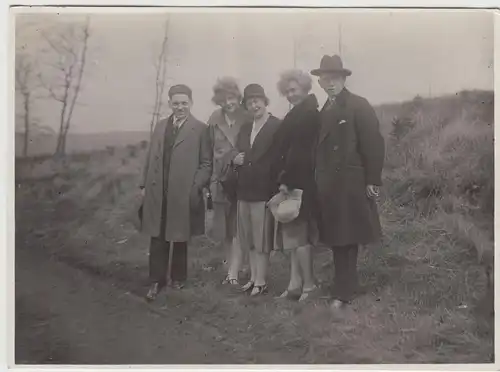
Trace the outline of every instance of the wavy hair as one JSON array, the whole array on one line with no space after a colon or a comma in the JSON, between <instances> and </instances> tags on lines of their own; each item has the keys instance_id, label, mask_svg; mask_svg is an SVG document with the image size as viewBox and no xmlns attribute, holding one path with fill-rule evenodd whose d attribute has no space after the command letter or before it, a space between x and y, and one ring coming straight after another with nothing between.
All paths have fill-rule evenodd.
<instances>
[{"instance_id":1,"label":"wavy hair","mask_svg":"<svg viewBox=\"0 0 500 372\"><path fill-rule=\"evenodd\" d=\"M295 69L291 69L293 70L288 70L281 73L280 78L277 84L278 91L283 97L286 93L286 90L290 81L296 81L300 87L307 93L312 89L312 80L311 76L307 73L301 70Z\"/></svg>"},{"instance_id":2,"label":"wavy hair","mask_svg":"<svg viewBox=\"0 0 500 372\"><path fill-rule=\"evenodd\" d=\"M223 105L226 95L233 95L237 97L238 101L241 101L242 95L237 82L235 78L229 77L223 77L217 79L216 83L213 87L213 93L212 102L217 105Z\"/></svg>"}]
</instances>

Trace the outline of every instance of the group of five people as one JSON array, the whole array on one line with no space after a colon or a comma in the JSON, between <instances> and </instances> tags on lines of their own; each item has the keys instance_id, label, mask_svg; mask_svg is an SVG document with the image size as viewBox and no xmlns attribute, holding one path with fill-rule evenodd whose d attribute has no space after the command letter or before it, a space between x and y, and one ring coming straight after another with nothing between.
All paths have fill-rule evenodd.
<instances>
[{"instance_id":1,"label":"group of five people","mask_svg":"<svg viewBox=\"0 0 500 372\"><path fill-rule=\"evenodd\" d=\"M384 161L385 147L375 112L366 99L350 92L344 84L351 71L343 67L341 57L323 56L319 68L311 71L329 97L320 111L315 95L311 94L312 80L310 74L299 70L289 70L282 74L277 85L280 94L289 101L291 108L281 121L267 110L269 100L260 84L248 84L242 94L234 78L219 78L213 89L213 102L220 107L209 118L207 125L194 118L190 111L193 102L191 89L184 85L173 86L169 91L170 117L159 122L154 129L142 178L142 231L151 237L149 261L151 285L146 299L153 301L170 278L174 287L181 288L187 276L187 243L192 236L204 233L205 215L203 189L208 188L212 197L214 214L212 235L226 247L228 272L222 284L240 286L239 276L244 256L249 256L250 280L240 288L254 296L267 292L267 276L270 252L275 248L290 252L290 282L279 298L296 297L303 301L318 291L313 272L313 251L320 243L333 248L335 279L333 307L340 308L352 300L358 286L357 259L359 246L377 241L382 236L376 201Z\"/></svg>"}]
</instances>

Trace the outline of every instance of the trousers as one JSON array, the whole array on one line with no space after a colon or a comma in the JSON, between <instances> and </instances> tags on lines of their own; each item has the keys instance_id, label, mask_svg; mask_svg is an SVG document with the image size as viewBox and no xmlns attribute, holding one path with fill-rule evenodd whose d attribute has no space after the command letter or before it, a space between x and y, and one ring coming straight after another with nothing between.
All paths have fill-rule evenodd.
<instances>
[{"instance_id":1,"label":"trousers","mask_svg":"<svg viewBox=\"0 0 500 372\"><path fill-rule=\"evenodd\" d=\"M357 269L358 245L349 245L345 246L336 246L332 248L333 252L335 274L334 289L334 297L344 302L350 302L354 297L358 289L359 283Z\"/></svg>"},{"instance_id":2,"label":"trousers","mask_svg":"<svg viewBox=\"0 0 500 372\"><path fill-rule=\"evenodd\" d=\"M162 209L160 235L157 237L151 237L149 251L149 278L152 283L158 283L163 287L166 283L169 260L170 242L165 240L166 218L166 203L164 198ZM177 282L184 282L187 278L188 253L187 246L187 242L174 242L173 245L171 274L171 280Z\"/></svg>"}]
</instances>

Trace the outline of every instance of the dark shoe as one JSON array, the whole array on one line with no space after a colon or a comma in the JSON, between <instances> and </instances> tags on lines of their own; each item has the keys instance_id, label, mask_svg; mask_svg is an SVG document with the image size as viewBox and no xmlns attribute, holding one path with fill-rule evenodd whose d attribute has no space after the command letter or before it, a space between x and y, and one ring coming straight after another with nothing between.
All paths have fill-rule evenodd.
<instances>
[{"instance_id":1,"label":"dark shoe","mask_svg":"<svg viewBox=\"0 0 500 372\"><path fill-rule=\"evenodd\" d=\"M340 299L334 299L330 305L330 310L335 311L341 310L345 308L348 304L349 306L349 302L338 300Z\"/></svg>"},{"instance_id":2,"label":"dark shoe","mask_svg":"<svg viewBox=\"0 0 500 372\"><path fill-rule=\"evenodd\" d=\"M146 300L149 302L150 302L154 301L157 297L162 288L162 286L158 283L153 283L150 288L146 296Z\"/></svg>"},{"instance_id":3,"label":"dark shoe","mask_svg":"<svg viewBox=\"0 0 500 372\"><path fill-rule=\"evenodd\" d=\"M275 298L277 299L291 299L295 300L299 298L301 295L302 288L297 288L293 289L287 289L279 296Z\"/></svg>"},{"instance_id":4,"label":"dark shoe","mask_svg":"<svg viewBox=\"0 0 500 372\"><path fill-rule=\"evenodd\" d=\"M175 289L179 290L183 288L184 288L184 284L183 282L175 281L173 283L172 281L171 287Z\"/></svg>"}]
</instances>

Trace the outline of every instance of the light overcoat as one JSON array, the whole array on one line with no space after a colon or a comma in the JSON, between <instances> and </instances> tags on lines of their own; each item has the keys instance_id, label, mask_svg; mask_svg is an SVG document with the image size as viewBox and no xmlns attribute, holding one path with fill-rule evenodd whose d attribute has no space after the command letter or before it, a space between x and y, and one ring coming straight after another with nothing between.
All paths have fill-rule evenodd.
<instances>
[{"instance_id":1,"label":"light overcoat","mask_svg":"<svg viewBox=\"0 0 500 372\"><path fill-rule=\"evenodd\" d=\"M164 138L167 125L172 124L173 116L158 122L153 132L143 173L141 186L145 188L145 194L143 202L142 232L148 235L156 237L160 235L161 212L163 199L166 195L165 241L181 242L188 241L192 236L205 234L205 212L202 189L208 186L212 168L212 152L210 145L208 126L191 115L187 119L180 129L175 140L171 153L168 180L168 184L164 186L164 166L163 162Z\"/></svg>"}]
</instances>

